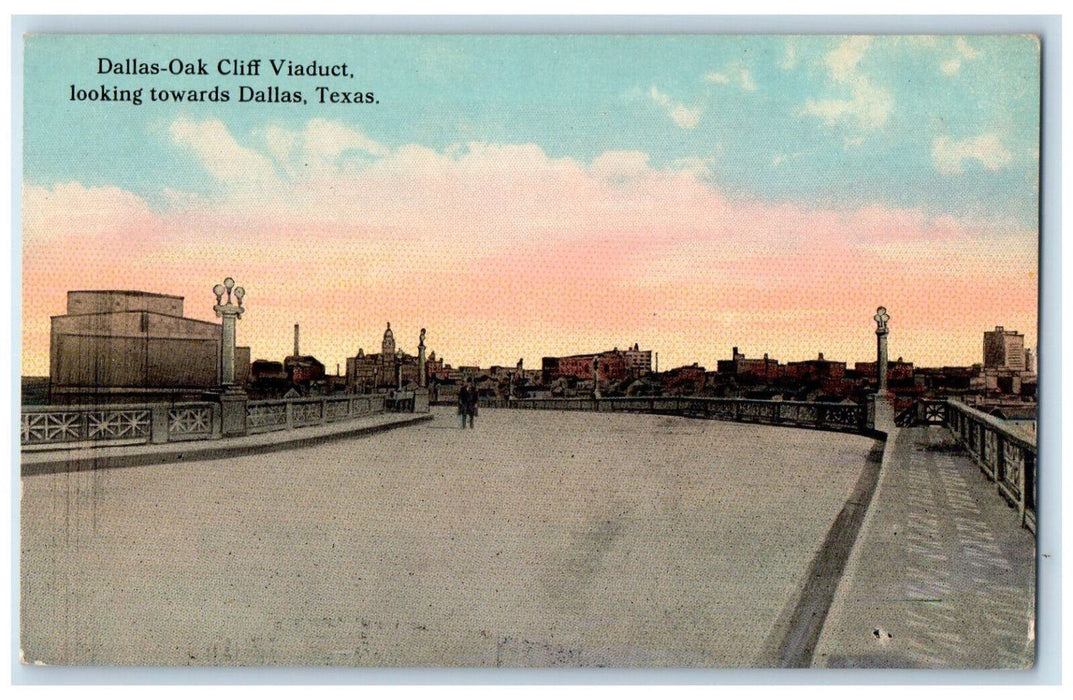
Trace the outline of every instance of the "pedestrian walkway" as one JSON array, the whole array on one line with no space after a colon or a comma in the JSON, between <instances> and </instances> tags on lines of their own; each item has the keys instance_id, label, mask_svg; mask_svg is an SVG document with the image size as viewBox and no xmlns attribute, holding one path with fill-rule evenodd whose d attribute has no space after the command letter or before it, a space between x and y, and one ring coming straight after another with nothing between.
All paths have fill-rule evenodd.
<instances>
[{"instance_id":1,"label":"pedestrian walkway","mask_svg":"<svg viewBox=\"0 0 1073 700\"><path fill-rule=\"evenodd\" d=\"M92 469L102 469L225 458L299 448L334 439L360 437L433 419L430 414L383 413L327 424L223 439L120 446L94 446L80 445L71 449L58 449L49 451L23 452L21 460L23 476Z\"/></svg>"},{"instance_id":2,"label":"pedestrian walkway","mask_svg":"<svg viewBox=\"0 0 1073 700\"><path fill-rule=\"evenodd\" d=\"M870 509L834 599L812 661L813 666L845 668L970 668L1024 669L1033 666L1035 644L1034 634L1036 557L1034 536L1019 525L1016 511L1008 507L995 488L942 426L895 429Z\"/></svg>"}]
</instances>

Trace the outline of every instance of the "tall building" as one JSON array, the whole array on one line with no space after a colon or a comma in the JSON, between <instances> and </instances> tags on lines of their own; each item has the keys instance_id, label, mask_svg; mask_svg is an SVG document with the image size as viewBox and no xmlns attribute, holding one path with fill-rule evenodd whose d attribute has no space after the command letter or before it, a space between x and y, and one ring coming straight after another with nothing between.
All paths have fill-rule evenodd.
<instances>
[{"instance_id":1,"label":"tall building","mask_svg":"<svg viewBox=\"0 0 1073 700\"><path fill-rule=\"evenodd\" d=\"M1026 357L1024 345L1024 335L1014 331L1007 331L1001 326L996 326L995 331L985 331L983 343L983 357L985 369L1003 369L1023 372L1026 368Z\"/></svg>"},{"instance_id":2,"label":"tall building","mask_svg":"<svg viewBox=\"0 0 1073 700\"><path fill-rule=\"evenodd\" d=\"M67 292L67 314L52 316L50 338L50 402L57 403L139 402L199 398L202 391L219 385L221 374L221 325L183 317L183 297L141 291L89 290ZM250 367L249 347L238 347L235 360L235 383L244 383Z\"/></svg>"},{"instance_id":3,"label":"tall building","mask_svg":"<svg viewBox=\"0 0 1073 700\"><path fill-rule=\"evenodd\" d=\"M627 348L623 353L625 357L627 366L631 376L638 377L652 372L652 358L653 354L651 350L639 350L639 344L635 343L632 348Z\"/></svg>"}]
</instances>

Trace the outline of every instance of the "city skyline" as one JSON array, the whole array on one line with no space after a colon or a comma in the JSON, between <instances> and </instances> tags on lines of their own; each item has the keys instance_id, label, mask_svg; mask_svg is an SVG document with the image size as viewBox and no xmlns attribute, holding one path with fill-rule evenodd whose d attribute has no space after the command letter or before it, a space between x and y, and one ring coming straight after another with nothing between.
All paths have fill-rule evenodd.
<instances>
[{"instance_id":1,"label":"city skyline","mask_svg":"<svg viewBox=\"0 0 1073 700\"><path fill-rule=\"evenodd\" d=\"M63 101L70 85L135 86L145 78L96 74L100 54L166 61L175 54L206 59L272 57L281 50L270 37L234 37L223 52L209 37L181 37L162 50L145 37L42 37L28 41L23 204L23 374L47 374L49 316L62 313L64 292L73 289L137 289L184 296L190 318L212 320L211 283L231 275L250 292L237 338L260 358L287 355L293 323L303 325L303 347L331 366L378 342L384 321L397 322L403 347L426 326L429 347L454 364L492 364L637 343L660 353L660 367L714 363L736 345L747 355L795 360L824 355L854 362L875 356L870 316L880 304L891 310L891 354L928 366L979 362L981 331L1000 325L1023 332L1027 346L1037 346L1039 46L1032 37L346 37L289 38L286 53L295 60L346 63L355 69L354 83L378 94L377 106L315 105L311 84L298 79L160 76L150 83L173 88L278 84L310 93L311 104L104 104Z\"/></svg>"},{"instance_id":2,"label":"city skyline","mask_svg":"<svg viewBox=\"0 0 1073 700\"><path fill-rule=\"evenodd\" d=\"M609 352L614 350L625 351L638 344L641 351L651 351L653 358L653 372L658 370L659 349L647 347L635 341L598 348L579 347L561 348L557 351L535 355L522 351L515 355L515 359L477 358L470 360L456 357L450 348L436 348L431 343L427 345L429 354L434 353L439 360L455 368L466 366L486 369L492 367L514 367L520 357L526 369L539 369L544 358L557 357L584 356ZM716 346L711 349L711 359L695 359L673 364L663 363L663 371L696 364L714 372L718 361L731 359L736 352L749 359L769 358L774 362L782 363L815 360L819 355L829 361L844 362L850 367L859 362L876 362L874 347L872 355L861 358L837 356L821 347L810 356L797 357L783 356L760 347L755 353L745 351L746 345L734 345L727 348ZM355 356L360 351L370 354L379 353L384 331L392 321L388 320L370 343L358 342L353 351L341 359L328 358L309 348L306 328L301 328L300 343L301 355L315 357L323 363L327 373L331 375L333 363L339 365L340 374L348 358ZM963 366L985 364L987 337L993 330L1026 337L1016 329L1004 329L1000 324L982 331L983 345L979 357L964 365L948 362L929 365L917 362L913 358L899 355L890 359L912 363L920 367ZM279 354L260 353L256 347L251 347L242 342L242 336L238 335L238 345L249 347L251 360L277 361L294 354L294 343L299 342L298 331L302 324L294 324L289 349ZM398 350L408 356L416 356L418 341L414 341L411 349L397 324L392 330ZM208 317L201 319L187 313L183 316L193 320L215 322ZM1025 344L1024 351L1038 352L1037 348ZM426 327L417 328L416 337L420 337ZM151 291L150 295L177 296ZM332 345L345 345L339 341L332 341ZM47 371L40 375L23 375L28 376L46 376ZM122 290L144 292L145 290Z\"/></svg>"}]
</instances>

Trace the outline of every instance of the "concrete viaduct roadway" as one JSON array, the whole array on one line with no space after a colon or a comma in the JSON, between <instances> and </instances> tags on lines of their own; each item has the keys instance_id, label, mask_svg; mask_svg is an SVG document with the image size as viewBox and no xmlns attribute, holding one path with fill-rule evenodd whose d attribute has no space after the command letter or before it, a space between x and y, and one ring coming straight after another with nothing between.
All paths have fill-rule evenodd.
<instances>
[{"instance_id":1,"label":"concrete viaduct roadway","mask_svg":"<svg viewBox=\"0 0 1073 700\"><path fill-rule=\"evenodd\" d=\"M21 618L23 659L54 664L456 666L619 666L702 667L968 665L1023 667L1032 657L1024 632L1032 616L1033 542L963 456L917 449L913 430L902 430L895 451L906 464L877 470L875 440L856 435L660 416L541 411L482 410L475 430L459 430L452 410L434 409L434 420L396 430L271 453L123 468L45 474L23 477L21 536ZM830 576L831 526L853 510L870 468L880 480L859 536L839 545L848 556ZM810 605L827 617L826 625L801 627ZM809 583L826 565L828 589Z\"/></svg>"}]
</instances>

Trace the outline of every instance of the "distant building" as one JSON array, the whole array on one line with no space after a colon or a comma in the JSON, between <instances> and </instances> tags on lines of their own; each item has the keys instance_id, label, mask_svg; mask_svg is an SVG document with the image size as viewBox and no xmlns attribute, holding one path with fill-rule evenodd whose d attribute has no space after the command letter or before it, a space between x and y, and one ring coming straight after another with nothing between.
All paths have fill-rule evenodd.
<instances>
[{"instance_id":1,"label":"distant building","mask_svg":"<svg viewBox=\"0 0 1073 700\"><path fill-rule=\"evenodd\" d=\"M1007 331L1001 326L996 326L995 331L984 331L983 350L984 369L995 369L1021 371L1026 370L1026 356L1024 344L1024 335L1013 331Z\"/></svg>"},{"instance_id":2,"label":"distant building","mask_svg":"<svg viewBox=\"0 0 1073 700\"><path fill-rule=\"evenodd\" d=\"M973 388L989 396L1004 395L1034 395L1036 388L1036 378L1033 370L1036 363L1034 353L1024 348L1024 335L1014 331L1007 331L1001 326L996 326L995 331L984 331L983 353L984 364L978 377L973 380Z\"/></svg>"},{"instance_id":3,"label":"distant building","mask_svg":"<svg viewBox=\"0 0 1073 700\"><path fill-rule=\"evenodd\" d=\"M134 402L199 399L203 391L219 386L221 374L221 325L183 317L183 297L140 291L106 290L68 291L66 315L52 316L50 338L50 403ZM235 349L235 383L244 383L250 368L249 347Z\"/></svg>"},{"instance_id":4,"label":"distant building","mask_svg":"<svg viewBox=\"0 0 1073 700\"><path fill-rule=\"evenodd\" d=\"M348 391L365 392L385 391L397 387L399 372L404 386L408 384L417 385L419 381L419 366L418 357L397 351L395 339L389 322L382 338L381 352L366 354L362 348L355 357L346 358L346 384ZM435 361L426 364L426 372L430 366L436 367Z\"/></svg>"},{"instance_id":5,"label":"distant building","mask_svg":"<svg viewBox=\"0 0 1073 700\"><path fill-rule=\"evenodd\" d=\"M251 381L272 380L283 380L287 379L287 375L281 362L259 359L252 362L251 366L250 377Z\"/></svg>"},{"instance_id":6,"label":"distant building","mask_svg":"<svg viewBox=\"0 0 1073 700\"><path fill-rule=\"evenodd\" d=\"M785 366L783 374L786 378L800 382L805 385L814 387L824 394L831 396L841 396L852 390L852 384L846 381L846 362L827 360L821 351L815 360L796 362L788 362Z\"/></svg>"},{"instance_id":7,"label":"distant building","mask_svg":"<svg viewBox=\"0 0 1073 700\"><path fill-rule=\"evenodd\" d=\"M1025 351L1025 368L1027 372L1034 374L1038 373L1038 350L1033 348L1027 348Z\"/></svg>"},{"instance_id":8,"label":"distant building","mask_svg":"<svg viewBox=\"0 0 1073 700\"><path fill-rule=\"evenodd\" d=\"M924 389L932 395L962 395L974 389L974 384L983 381L978 379L982 374L982 365L975 364L967 367L959 366L946 366L938 368L915 368L914 373L914 381L923 385Z\"/></svg>"},{"instance_id":9,"label":"distant building","mask_svg":"<svg viewBox=\"0 0 1073 700\"><path fill-rule=\"evenodd\" d=\"M826 360L821 352L815 360L811 360L796 362L788 362L785 367L784 373L787 377L798 380L842 380L845 376L846 362Z\"/></svg>"},{"instance_id":10,"label":"distant building","mask_svg":"<svg viewBox=\"0 0 1073 700\"><path fill-rule=\"evenodd\" d=\"M739 376L752 376L766 380L773 380L782 376L783 369L779 364L778 360L771 359L766 352L762 358L747 359L735 345L732 349L732 360L717 360L717 370L719 374Z\"/></svg>"},{"instance_id":11,"label":"distant building","mask_svg":"<svg viewBox=\"0 0 1073 700\"><path fill-rule=\"evenodd\" d=\"M706 369L697 363L672 369L661 374L659 378L661 383L662 392L667 395L687 396L696 394L704 388L706 380Z\"/></svg>"},{"instance_id":12,"label":"distant building","mask_svg":"<svg viewBox=\"0 0 1073 700\"><path fill-rule=\"evenodd\" d=\"M628 379L640 377L652 371L652 351L642 351L636 343L633 348L623 351L616 348L604 352L573 355L561 357L542 357L541 382L547 385L561 378L591 381L593 377L594 362L601 383L620 383Z\"/></svg>"},{"instance_id":13,"label":"distant building","mask_svg":"<svg viewBox=\"0 0 1073 700\"><path fill-rule=\"evenodd\" d=\"M888 382L904 382L913 380L914 376L914 367L912 362L906 362L900 357L896 360L888 361L887 372L887 376ZM876 382L878 377L877 362L857 362L854 366L854 370L859 376L872 382Z\"/></svg>"},{"instance_id":14,"label":"distant building","mask_svg":"<svg viewBox=\"0 0 1073 700\"><path fill-rule=\"evenodd\" d=\"M629 373L633 377L639 377L652 372L652 362L653 354L651 350L640 350L637 342L632 348L628 348L623 352Z\"/></svg>"},{"instance_id":15,"label":"distant building","mask_svg":"<svg viewBox=\"0 0 1073 700\"><path fill-rule=\"evenodd\" d=\"M284 358L283 367L285 375L293 385L304 387L303 391L309 388L310 384L323 381L326 373L323 363L313 356L300 354L299 335L300 328L298 323L294 325L294 348L292 354Z\"/></svg>"}]
</instances>

